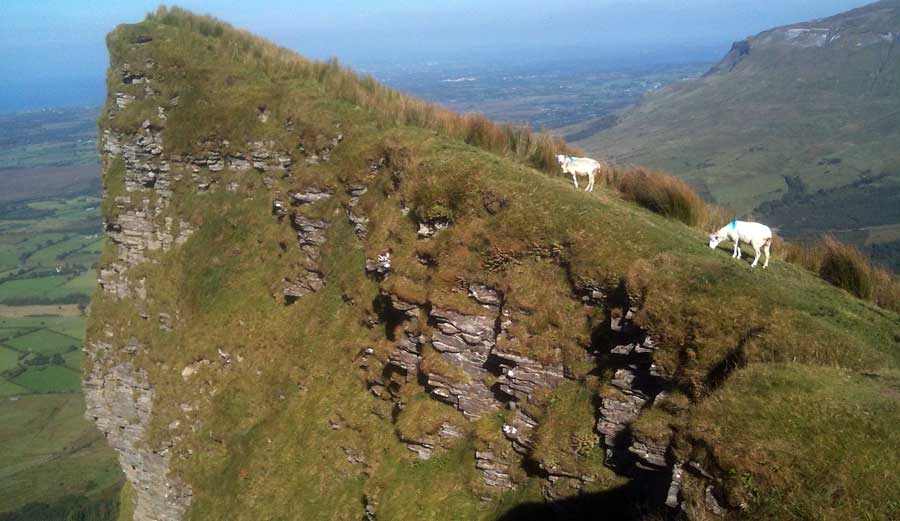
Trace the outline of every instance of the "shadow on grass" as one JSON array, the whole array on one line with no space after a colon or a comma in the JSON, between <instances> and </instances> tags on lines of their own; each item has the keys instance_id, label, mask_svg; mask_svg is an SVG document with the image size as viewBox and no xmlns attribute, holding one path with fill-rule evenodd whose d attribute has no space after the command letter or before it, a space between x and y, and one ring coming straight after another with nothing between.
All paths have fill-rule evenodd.
<instances>
[{"instance_id":1,"label":"shadow on grass","mask_svg":"<svg viewBox=\"0 0 900 521\"><path fill-rule=\"evenodd\" d=\"M658 521L678 519L679 510L666 508L664 504L670 476L647 472L637 476L626 484L606 491L586 494L549 502L521 504L499 517L499 521L578 521L582 520L603 521Z\"/></svg>"}]
</instances>

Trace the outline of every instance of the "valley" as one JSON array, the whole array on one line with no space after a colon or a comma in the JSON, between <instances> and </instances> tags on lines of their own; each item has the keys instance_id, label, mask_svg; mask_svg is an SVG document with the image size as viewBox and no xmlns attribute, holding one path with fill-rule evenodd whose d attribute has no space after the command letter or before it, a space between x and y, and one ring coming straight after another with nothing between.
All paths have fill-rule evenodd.
<instances>
[{"instance_id":1,"label":"valley","mask_svg":"<svg viewBox=\"0 0 900 521\"><path fill-rule=\"evenodd\" d=\"M96 284L95 266L102 250L103 239L100 233L99 167L87 154L95 150L95 138L86 133L98 111L77 109L1 117L6 125L0 140L0 164L16 166L0 169L0 386L0 480L0 520L9 521L60 519L80 515L79 519L105 521L114 517L122 478L114 456L97 429L83 417L84 399L80 386L82 353L87 308ZM23 129L30 129L26 140L20 134Z\"/></svg>"},{"instance_id":2,"label":"valley","mask_svg":"<svg viewBox=\"0 0 900 521\"><path fill-rule=\"evenodd\" d=\"M900 222L896 209L900 206L900 160L895 152L900 148L900 55L895 51L900 32L900 1L884 0L831 17L769 30L735 43L728 54L700 78L667 86L611 118L575 124L563 132L579 137L574 143L595 155L619 164L635 163L665 169L688 181L710 201L734 209L740 218L764 220L778 228L785 239L810 240L829 232L862 248L880 263L897 271L900 267L898 233Z\"/></svg>"}]
</instances>

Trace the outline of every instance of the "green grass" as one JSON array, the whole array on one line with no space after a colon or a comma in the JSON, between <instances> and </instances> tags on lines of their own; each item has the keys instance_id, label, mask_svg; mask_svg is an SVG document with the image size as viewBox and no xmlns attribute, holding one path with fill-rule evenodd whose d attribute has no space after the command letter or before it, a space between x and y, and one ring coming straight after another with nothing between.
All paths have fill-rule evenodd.
<instances>
[{"instance_id":1,"label":"green grass","mask_svg":"<svg viewBox=\"0 0 900 521\"><path fill-rule=\"evenodd\" d=\"M121 487L119 499L119 513L116 519L119 521L132 521L134 517L134 513L136 506L136 493L130 482L126 481L122 487Z\"/></svg>"},{"instance_id":2,"label":"green grass","mask_svg":"<svg viewBox=\"0 0 900 521\"><path fill-rule=\"evenodd\" d=\"M79 195L67 198L49 194L42 198L0 204L0 270L3 274L0 280L0 304L41 304L86 302L95 284L94 263L103 244L97 235L99 231L99 198L89 195ZM57 268L63 269L62 273L56 273Z\"/></svg>"},{"instance_id":3,"label":"green grass","mask_svg":"<svg viewBox=\"0 0 900 521\"><path fill-rule=\"evenodd\" d=\"M14 383L4 379L0 379L0 397L6 398L5 397L17 395L22 394L27 394L31 391Z\"/></svg>"},{"instance_id":4,"label":"green grass","mask_svg":"<svg viewBox=\"0 0 900 521\"><path fill-rule=\"evenodd\" d=\"M0 339L0 343L6 340L29 332L33 328L23 327L10 327L8 324L12 323L8 319L0 319Z\"/></svg>"},{"instance_id":5,"label":"green grass","mask_svg":"<svg viewBox=\"0 0 900 521\"><path fill-rule=\"evenodd\" d=\"M82 352L79 348L78 350L68 352L63 355L65 362L65 366L77 372L80 372L81 366Z\"/></svg>"},{"instance_id":6,"label":"green grass","mask_svg":"<svg viewBox=\"0 0 900 521\"><path fill-rule=\"evenodd\" d=\"M12 380L16 384L29 390L36 393L46 393L77 392L80 387L80 373L66 367L49 365L51 366L45 366L29 367L25 372Z\"/></svg>"},{"instance_id":7,"label":"green grass","mask_svg":"<svg viewBox=\"0 0 900 521\"><path fill-rule=\"evenodd\" d=\"M58 353L64 353L80 347L81 343L79 339L50 330L42 329L26 335L20 336L6 342L7 345L19 351L27 351L51 355Z\"/></svg>"},{"instance_id":8,"label":"green grass","mask_svg":"<svg viewBox=\"0 0 900 521\"><path fill-rule=\"evenodd\" d=\"M66 262L66 260L71 254L82 250L98 242L97 238L91 238L83 236L74 236L47 248L43 248L28 258L28 263L43 266L59 265Z\"/></svg>"},{"instance_id":9,"label":"green grass","mask_svg":"<svg viewBox=\"0 0 900 521\"><path fill-rule=\"evenodd\" d=\"M89 295L94 286L88 283L94 278L91 273L85 272L76 277L60 275L50 275L39 277L18 279L5 282L0 285L0 304L16 304L25 302L48 303L79 301L85 296Z\"/></svg>"},{"instance_id":10,"label":"green grass","mask_svg":"<svg viewBox=\"0 0 900 521\"><path fill-rule=\"evenodd\" d=\"M534 438L535 442L534 459L548 468L574 475L586 475L595 480L594 486L599 490L610 489L626 483L626 479L616 475L613 471L604 465L605 454L594 428L596 390L587 386L570 383L566 383L548 394L545 399L545 407L538 419L540 423Z\"/></svg>"},{"instance_id":11,"label":"green grass","mask_svg":"<svg viewBox=\"0 0 900 521\"><path fill-rule=\"evenodd\" d=\"M76 276L66 281L62 286L64 291L80 294L91 294L96 286L97 277L93 270L87 270Z\"/></svg>"},{"instance_id":12,"label":"green grass","mask_svg":"<svg viewBox=\"0 0 900 521\"><path fill-rule=\"evenodd\" d=\"M40 501L50 502L67 495L83 495L92 497L113 486L121 479L114 454L106 445L103 438L83 416L84 404L80 393L22 396L16 401L0 400L0 445L4 448L0 453L0 513L15 510L28 503Z\"/></svg>"},{"instance_id":13,"label":"green grass","mask_svg":"<svg viewBox=\"0 0 900 521\"><path fill-rule=\"evenodd\" d=\"M0 345L0 373L17 366L20 353L16 351Z\"/></svg>"},{"instance_id":14,"label":"green grass","mask_svg":"<svg viewBox=\"0 0 900 521\"><path fill-rule=\"evenodd\" d=\"M705 233L626 202L617 190L574 191L567 179L532 168L519 156L485 141L492 133L475 122L463 140L451 129L384 115L404 102L333 67L284 58L283 53L208 19L164 9L139 25L121 26L110 35L111 64L156 62L153 74L198 80L189 85L180 80L157 84L165 100L176 91L195 102L170 107L163 123L167 150L195 152L197 139L213 134L234 144L264 137L292 150L315 140L283 129L289 117L296 127L330 132L338 122L345 137L326 164L304 166L300 161L291 176L274 176L275 189L284 192L314 183L335 188L335 196L310 209L298 209L330 222L320 260L326 287L286 307L280 294L283 279L303 269L294 230L271 216L271 195L255 174L219 173L221 183L239 182L238 192L194 193L188 181L175 183L172 202L159 217L181 217L198 226L185 244L132 269L130 277L147 277L146 301L116 300L98 291L88 326L88 339L105 338L104 330L128 332L113 342L134 336L146 346L132 361L145 370L157 393L146 442L151 445L179 436L171 473L189 482L194 490L188 518L359 519L364 495L377 502L380 519L492 519L518 502L539 499L539 482L517 467L518 489L486 502L480 499L487 492L474 465L474 448L493 445L511 451L501 435L502 414L467 424L465 437L421 463L398 439L397 430L411 434L430 431L439 420L455 417L439 403L418 403L427 391L415 380L399 385L411 415L397 414L392 401L378 399L365 387L368 378L381 378L384 361L379 356L393 348L382 327L367 327L381 290L413 295L415 301L469 312L483 312L459 287L473 281L493 286L503 292L519 344L508 347L540 361L564 364L573 380L536 400L532 413L543 419L536 455L598 476L596 491L613 489L624 481L602 466L599 447L590 447L597 394L610 377L587 351L611 310L586 308L575 293L586 285L603 287L610 294L625 288L642 304L635 320L652 331L661 346L654 360L690 402L675 420L690 427L673 434L677 446L702 452L703 409L716 403L709 394L747 392L740 380L712 381L739 349L747 363L776 367L788 362L803 366L810 380L832 385L835 367L845 372L900 371L900 316L857 299L817 278L813 273L775 259L768 270L750 270L748 264L706 247ZM343 210L349 182L370 182L357 208L370 218L366 242L357 240ZM818 505L823 499L801 485L826 479L835 469L811 466L809 479L799 481L798 495L785 495L785 509L806 503ZM364 260L390 249L393 272L382 284L365 277ZM767 397L730 404L735 417L751 417L768 403L792 396L784 387ZM450 227L429 241L418 240L414 216L448 217ZM140 123L157 101L131 105L112 122L119 130ZM839 408L843 402L862 410L869 406L869 394L822 395L822 406ZM757 429L760 444L776 442L794 434L777 420ZM164 333L155 322L136 319L138 308L150 316L179 313L178 328ZM747 453L739 439L719 438L714 448L717 455ZM847 451L850 462L836 470L848 481L867 458ZM199 360L211 361L186 383L180 369ZM368 164L373 158L387 157L388 168L369 179ZM265 126L253 117L258 103L264 102L273 114ZM242 361L222 367L218 351L240 355ZM120 173L114 165L106 184L115 192ZM360 354L367 346L377 347L363 368ZM140 47L129 42L136 34L154 38ZM347 462L346 450L363 455L365 463ZM881 498L860 488L858 497L870 502ZM437 265L424 267L416 255L429 255ZM753 472L752 462L741 461L736 472ZM870 441L872 450L890 450L882 440ZM121 88L110 73L110 96ZM187 416L181 403L198 406ZM889 408L885 421L898 419Z\"/></svg>"},{"instance_id":15,"label":"green grass","mask_svg":"<svg viewBox=\"0 0 900 521\"><path fill-rule=\"evenodd\" d=\"M900 482L893 477L900 466L900 453L894 449L900 442L896 419L900 413L900 373L893 371L868 376L850 371L787 365L751 365L735 374L727 387L716 393L694 411L691 431L711 447L728 478L731 503L747 503L747 519L895 519L900 513ZM742 451L725 451L717 447L742 446ZM777 430L781 435L774 440L770 433Z\"/></svg>"},{"instance_id":16,"label":"green grass","mask_svg":"<svg viewBox=\"0 0 900 521\"><path fill-rule=\"evenodd\" d=\"M79 339L83 339L85 319L79 316L73 317L51 316L39 316L37 317L28 317L10 318L0 317L0 341L4 341L8 338L20 335L27 332L32 329L41 329L45 328Z\"/></svg>"}]
</instances>

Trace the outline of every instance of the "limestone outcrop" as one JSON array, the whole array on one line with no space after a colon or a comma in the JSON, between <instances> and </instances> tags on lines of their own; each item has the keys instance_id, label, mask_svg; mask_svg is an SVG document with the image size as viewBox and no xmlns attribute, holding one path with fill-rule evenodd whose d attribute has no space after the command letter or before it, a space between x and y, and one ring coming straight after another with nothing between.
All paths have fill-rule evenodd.
<instances>
[{"instance_id":1,"label":"limestone outcrop","mask_svg":"<svg viewBox=\"0 0 900 521\"><path fill-rule=\"evenodd\" d=\"M128 360L112 365L108 365L115 356L112 351L113 344L95 340L87 349L92 369L84 378L83 386L87 407L86 416L95 422L111 447L117 451L121 465L126 477L137 493L134 520L178 521L190 503L192 494L191 487L168 475L172 444L167 443L152 449L147 446L144 438L152 411L154 391L144 371L138 369ZM129 346L132 355L141 349L141 345L132 339Z\"/></svg>"}]
</instances>

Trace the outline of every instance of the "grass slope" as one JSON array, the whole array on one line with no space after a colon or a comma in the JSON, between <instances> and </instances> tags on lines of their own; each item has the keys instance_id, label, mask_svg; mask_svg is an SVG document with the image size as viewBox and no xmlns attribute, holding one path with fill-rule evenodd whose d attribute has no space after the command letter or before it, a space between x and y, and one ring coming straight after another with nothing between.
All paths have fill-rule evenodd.
<instances>
[{"instance_id":1,"label":"grass slope","mask_svg":"<svg viewBox=\"0 0 900 521\"><path fill-rule=\"evenodd\" d=\"M564 363L574 379L536 402L536 412L549 420L539 433L537 459L569 462L596 476L599 491L614 488L624 481L607 470L592 444L593 402L610 376L588 353L592 336L615 310L585 308L573 296L573 286L625 287L644 304L636 320L661 341L656 364L674 379L685 405L672 415L660 414L644 428L675 437L677 449L719 462L714 471L742 478L729 481L729 494L745 504L742 519L771 519L773 496L780 509L850 519L888 514L897 490L854 478L863 466L876 476L896 473L896 460L871 456L895 451L896 441L882 426L900 420L891 389L900 364L900 317L834 288L799 267L775 259L767 271L753 269L705 246L704 233L626 202L618 192L600 188L593 195L572 190L569 180L533 169L534 157L475 139L459 140L452 126L392 117L406 102L399 94L362 95L374 86L332 66L308 62L221 23L178 10L162 10L141 23L120 26L107 38L111 53L110 86L118 86L115 69L127 61L134 71L152 58L162 100L178 94L183 100L160 122L154 103L132 103L110 123L125 132L147 118L162 128L166 150L191 151L211 136L236 145L263 137L294 150L298 136L285 126L325 133L340 123L344 139L326 164L296 166L291 175L273 180L280 191L311 185L335 187L335 196L309 211L331 222L320 261L327 285L287 307L279 294L283 278L301 268L294 231L271 215L271 196L257 172L210 174L222 184L238 182L238 191L195 194L189 182L173 183L174 201L158 218L179 214L199 228L186 244L135 269L132 277L147 277L146 313L179 312L179 326L169 333L137 317L137 303L94 294L88 336L99 339L107 328L119 344L133 335L147 346L132 359L147 371L156 391L149 443L180 436L173 470L194 487L188 519L360 519L365 496L385 519L495 519L519 503L540 500L539 482L520 469L522 486L488 502L473 453L499 435L503 412L465 423L466 436L450 449L425 462L416 461L394 431L415 428L401 418L395 426L393 405L366 390L367 367L359 366L364 348L389 349L383 327L369 328L380 288L465 312L473 305L457 290L463 282L480 282L501 289L516 306L513 317L527 357ZM830 453L770 451L764 466L747 457L747 442L766 448L820 434L824 444L840 433L822 417L785 406L795 400L831 411L857 410L842 427L850 440L865 440L865 450ZM369 216L369 239L359 242L343 211L346 184L368 179L370 160L387 156L389 167L376 176L357 206ZM391 250L394 271L382 285L364 276L364 259ZM450 228L429 241L417 240L415 216L449 217ZM844 496L856 500L835 506L813 484L839 482ZM751 429L715 429L727 415L734 422L764 417ZM415 404L425 389L411 381L400 390L404 402ZM439 404L435 407L415 406L424 419L455 412ZM212 361L186 382L181 368L203 359ZM797 474L784 481L772 470L795 464ZM219 350L240 356L240 363L217 364ZM255 117L261 103L272 112L266 124ZM347 450L364 455L361 465L347 462ZM719 378L722 367L739 366L732 378ZM883 415L871 423L860 421L870 409ZM434 258L435 267L422 266L416 256ZM847 379L847 389L831 389Z\"/></svg>"}]
</instances>

